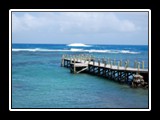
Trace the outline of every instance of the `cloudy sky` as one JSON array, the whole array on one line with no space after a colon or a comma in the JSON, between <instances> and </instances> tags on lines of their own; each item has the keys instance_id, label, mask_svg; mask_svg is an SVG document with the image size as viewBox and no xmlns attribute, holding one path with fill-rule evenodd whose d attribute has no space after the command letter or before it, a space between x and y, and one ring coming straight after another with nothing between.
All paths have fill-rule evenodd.
<instances>
[{"instance_id":1,"label":"cloudy sky","mask_svg":"<svg viewBox=\"0 0 160 120\"><path fill-rule=\"evenodd\" d=\"M40 43L63 44L78 43L91 44L117 44L140 45L148 45L148 12L12 12L12 43Z\"/></svg>"}]
</instances>

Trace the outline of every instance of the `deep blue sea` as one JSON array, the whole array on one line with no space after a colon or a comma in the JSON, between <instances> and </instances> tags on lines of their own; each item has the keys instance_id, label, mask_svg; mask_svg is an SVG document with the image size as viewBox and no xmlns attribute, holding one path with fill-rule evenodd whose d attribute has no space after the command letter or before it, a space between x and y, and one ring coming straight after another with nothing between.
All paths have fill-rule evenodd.
<instances>
[{"instance_id":1,"label":"deep blue sea","mask_svg":"<svg viewBox=\"0 0 160 120\"><path fill-rule=\"evenodd\" d=\"M60 66L61 62L61 58L63 54L87 54L92 55L99 58L104 58L102 57L119 60L122 59L123 61L128 60L130 61L130 66L133 66L135 60L140 61L144 61L146 70L148 67L148 46L143 45L90 45L78 46L62 44L12 44L12 108L148 108L148 90L140 88L135 89L125 84L120 84L108 79L90 75L85 73L77 74L71 74L69 69Z\"/></svg>"}]
</instances>

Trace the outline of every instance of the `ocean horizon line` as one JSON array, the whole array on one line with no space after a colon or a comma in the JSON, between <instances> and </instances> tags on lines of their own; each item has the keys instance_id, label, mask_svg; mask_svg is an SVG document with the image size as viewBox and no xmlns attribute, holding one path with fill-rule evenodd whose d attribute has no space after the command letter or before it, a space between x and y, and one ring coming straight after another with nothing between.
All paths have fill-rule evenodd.
<instances>
[{"instance_id":1,"label":"ocean horizon line","mask_svg":"<svg viewBox=\"0 0 160 120\"><path fill-rule=\"evenodd\" d=\"M112 45L119 46L117 45L128 46L148 46L150 45L142 44L97 44L99 43L95 44L82 43L82 44L89 45ZM29 44L42 45L40 44L47 45L68 45L73 43L11 43L14 44Z\"/></svg>"}]
</instances>

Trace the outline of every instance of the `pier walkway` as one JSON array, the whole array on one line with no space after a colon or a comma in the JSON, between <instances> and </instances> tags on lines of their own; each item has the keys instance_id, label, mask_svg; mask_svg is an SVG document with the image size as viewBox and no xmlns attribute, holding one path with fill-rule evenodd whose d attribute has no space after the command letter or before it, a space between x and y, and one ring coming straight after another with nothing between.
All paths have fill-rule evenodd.
<instances>
[{"instance_id":1,"label":"pier walkway","mask_svg":"<svg viewBox=\"0 0 160 120\"><path fill-rule=\"evenodd\" d=\"M75 74L77 73L86 72L95 75L100 76L113 80L121 82L129 82L133 80L133 75L138 74L142 75L145 81L148 82L148 69L144 69L144 61L142 61L142 63L135 61L134 64L134 69L133 67L129 67L129 61L124 61L124 66L122 66L122 60L119 60L116 65L116 60L110 60L108 57L107 61L105 58L100 59L89 55L85 55L81 54L83 55L63 55L62 57L61 66L65 67L70 68L70 72Z\"/></svg>"}]
</instances>

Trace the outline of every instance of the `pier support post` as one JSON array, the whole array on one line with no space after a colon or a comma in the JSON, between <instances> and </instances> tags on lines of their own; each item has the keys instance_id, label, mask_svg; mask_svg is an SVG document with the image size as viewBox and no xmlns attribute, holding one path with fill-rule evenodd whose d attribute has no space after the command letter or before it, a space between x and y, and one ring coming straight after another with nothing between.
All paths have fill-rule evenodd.
<instances>
[{"instance_id":1,"label":"pier support post","mask_svg":"<svg viewBox=\"0 0 160 120\"><path fill-rule=\"evenodd\" d=\"M74 75L76 72L75 64L73 65L74 69Z\"/></svg>"},{"instance_id":2,"label":"pier support post","mask_svg":"<svg viewBox=\"0 0 160 120\"><path fill-rule=\"evenodd\" d=\"M98 59L98 75L100 75L100 59Z\"/></svg>"}]
</instances>

